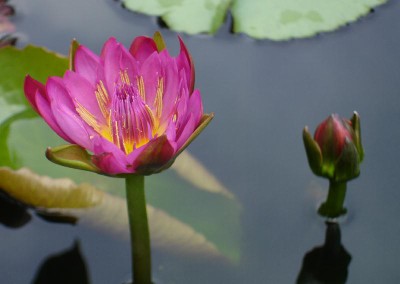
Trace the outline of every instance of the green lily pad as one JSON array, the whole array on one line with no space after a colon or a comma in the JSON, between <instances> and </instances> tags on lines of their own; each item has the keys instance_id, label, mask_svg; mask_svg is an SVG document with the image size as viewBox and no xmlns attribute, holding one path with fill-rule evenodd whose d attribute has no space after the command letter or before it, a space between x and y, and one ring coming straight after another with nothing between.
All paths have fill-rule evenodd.
<instances>
[{"instance_id":1,"label":"green lily pad","mask_svg":"<svg viewBox=\"0 0 400 284\"><path fill-rule=\"evenodd\" d=\"M25 76L29 74L36 79L44 83L48 76L62 76L68 67L68 60L63 56L45 49L29 45L21 50L10 46L1 48L0 57L1 66L0 71L1 84L0 85L0 91L1 95L0 100L0 123L11 114L9 113L15 114L17 110L22 110L28 107L28 103L23 94L23 84Z\"/></svg>"},{"instance_id":2,"label":"green lily pad","mask_svg":"<svg viewBox=\"0 0 400 284\"><path fill-rule=\"evenodd\" d=\"M203 33L215 33L223 23L227 13L230 7L233 19L233 32L238 33L243 33L258 39L285 40L293 38L300 38L309 37L321 32L332 31L350 22L354 22L360 17L369 13L371 9L386 2L386 0L341 0L333 1L305 0L301 1L293 0L123 0L124 6L133 11L151 15L160 16L170 29L190 34Z\"/></svg>"},{"instance_id":3,"label":"green lily pad","mask_svg":"<svg viewBox=\"0 0 400 284\"><path fill-rule=\"evenodd\" d=\"M63 167L52 163L46 159L45 154L47 147L54 147L66 144L46 124L46 123L31 110L23 94L23 79L27 73L43 82L49 76L56 75L61 76L68 67L68 59L57 54L38 47L29 46L22 50L11 48L0 49L0 65L4 66L3 62L7 62L7 72L0 68L0 110L6 111L0 122L0 167L7 167L17 170L23 167L29 169L34 175L46 176L52 179L63 179L67 178L76 184L86 183L99 189L108 196L119 198L117 203L123 215L127 213L123 209L125 194L124 180L120 178L111 178L89 172ZM146 192L150 210L164 216L166 220L173 220L171 224L183 224L186 229L182 231L199 237L198 241L202 240L226 257L233 261L237 261L240 256L240 214L241 206L231 193L202 165L195 158L184 152L182 157L178 157L172 169L162 173L146 177ZM31 204L37 206L41 201L37 199L45 193L44 189L35 189L41 192L25 191L25 195L15 198L30 200ZM57 206L50 206L60 208L64 207L73 208L73 204L62 204L63 198L59 197ZM100 202L100 205L95 206L89 212L94 212L104 203ZM62 194L48 188L52 194ZM79 212L78 216L90 216ZM208 180L202 184L200 180ZM171 238L180 238L172 235ZM117 230L121 231L122 226Z\"/></svg>"}]
</instances>

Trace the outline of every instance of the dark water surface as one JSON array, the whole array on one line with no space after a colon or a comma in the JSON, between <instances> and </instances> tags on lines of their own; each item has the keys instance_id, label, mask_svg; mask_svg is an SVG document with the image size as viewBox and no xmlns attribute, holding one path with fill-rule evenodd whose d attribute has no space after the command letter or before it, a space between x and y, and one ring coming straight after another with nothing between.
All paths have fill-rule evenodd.
<instances>
[{"instance_id":1,"label":"dark water surface","mask_svg":"<svg viewBox=\"0 0 400 284\"><path fill-rule=\"evenodd\" d=\"M311 39L284 42L258 41L228 33L229 23L214 37L182 35L194 59L196 68L196 85L202 92L205 110L216 114L214 121L190 147L191 152L235 194L243 206L242 215L241 258L239 264L224 264L181 257L154 250L154 275L157 283L197 284L294 283L300 273L304 255L324 243L326 226L323 219L316 214L316 209L326 193L328 182L313 175L308 167L301 137L302 128L307 124L312 129L333 111L350 118L353 110L357 110L361 116L362 138L366 156L361 168L361 176L348 184L347 206L349 213L341 224L342 243L352 261L341 270L348 271L347 283L400 283L400 241L400 191L399 187L400 175L400 1L393 0L361 20L334 33L324 34ZM0 226L0 283L17 284L31 283L41 265L48 256L73 248L75 240L79 240L80 252L85 262L91 283L102 284L121 283L130 278L130 258L128 242L83 226L47 223L34 216L29 224L17 230ZM137 35L152 35L157 28L155 19L123 10L117 2L102 0L71 1L15 0L10 2L16 10L14 21L21 36L20 46L33 42L66 55L71 38L75 38L97 52L108 37L113 36L126 45ZM167 45L176 53L178 49L176 33L162 29Z\"/></svg>"}]
</instances>

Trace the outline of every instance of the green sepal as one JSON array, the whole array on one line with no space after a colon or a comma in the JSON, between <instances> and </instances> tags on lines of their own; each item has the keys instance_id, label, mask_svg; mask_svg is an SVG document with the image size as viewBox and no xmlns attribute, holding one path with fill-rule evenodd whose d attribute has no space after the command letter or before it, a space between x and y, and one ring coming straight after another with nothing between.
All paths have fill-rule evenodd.
<instances>
[{"instance_id":1,"label":"green sepal","mask_svg":"<svg viewBox=\"0 0 400 284\"><path fill-rule=\"evenodd\" d=\"M211 114L203 114L203 115L200 121L199 125L184 144L179 150L176 154L176 156L177 156L187 148L190 144L204 129L211 121L214 117L214 113L209 113Z\"/></svg>"},{"instance_id":2,"label":"green sepal","mask_svg":"<svg viewBox=\"0 0 400 284\"><path fill-rule=\"evenodd\" d=\"M335 170L333 180L336 182L344 182L355 178L359 176L360 172L359 164L360 164L359 156L358 151L356 147L353 142L346 138L344 147L340 156L335 164Z\"/></svg>"},{"instance_id":3,"label":"green sepal","mask_svg":"<svg viewBox=\"0 0 400 284\"><path fill-rule=\"evenodd\" d=\"M52 148L47 148L46 153L46 158L55 163L67 167L98 173L101 173L101 170L95 166L95 165L92 161L92 156L83 148L75 144L70 145L65 145L59 146Z\"/></svg>"},{"instance_id":4,"label":"green sepal","mask_svg":"<svg viewBox=\"0 0 400 284\"><path fill-rule=\"evenodd\" d=\"M355 110L351 119L352 127L354 132L353 141L357 149L359 157L359 161L361 162L363 160L364 156L364 151L361 142L361 136L360 123L360 119L359 115Z\"/></svg>"},{"instance_id":5,"label":"green sepal","mask_svg":"<svg viewBox=\"0 0 400 284\"><path fill-rule=\"evenodd\" d=\"M75 71L75 67L74 62L75 56L77 49L79 46L79 42L75 39L74 38L71 42L69 52L69 70L74 71Z\"/></svg>"},{"instance_id":6,"label":"green sepal","mask_svg":"<svg viewBox=\"0 0 400 284\"><path fill-rule=\"evenodd\" d=\"M156 45L158 52L160 52L166 48L166 45L164 40L160 32L158 31L156 31L153 36L153 39Z\"/></svg>"},{"instance_id":7,"label":"green sepal","mask_svg":"<svg viewBox=\"0 0 400 284\"><path fill-rule=\"evenodd\" d=\"M321 176L322 174L322 155L321 150L318 144L313 138L310 133L307 126L303 129L303 140L306 152L309 165L314 174Z\"/></svg>"}]
</instances>

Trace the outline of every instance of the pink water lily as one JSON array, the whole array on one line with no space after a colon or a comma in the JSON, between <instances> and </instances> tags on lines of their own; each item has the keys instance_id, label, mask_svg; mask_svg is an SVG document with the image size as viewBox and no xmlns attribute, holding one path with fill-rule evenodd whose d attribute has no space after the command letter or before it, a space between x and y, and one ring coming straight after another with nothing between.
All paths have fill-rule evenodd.
<instances>
[{"instance_id":1,"label":"pink water lily","mask_svg":"<svg viewBox=\"0 0 400 284\"><path fill-rule=\"evenodd\" d=\"M156 33L154 39L142 36L135 38L128 50L112 37L105 43L99 57L83 45L72 44L70 56L71 68L61 77L49 77L45 85L28 76L25 80L25 95L33 107L59 136L74 145L51 149L47 153L48 158L58 163L73 167L86 169L111 175L128 174L149 174L160 171L170 166L175 158L199 133L212 119L212 115L204 114L200 91L194 88L194 68L192 60L183 42L180 38L180 52L177 57L171 57L166 48L160 34ZM85 156L82 151L83 148L91 152Z\"/></svg>"}]
</instances>

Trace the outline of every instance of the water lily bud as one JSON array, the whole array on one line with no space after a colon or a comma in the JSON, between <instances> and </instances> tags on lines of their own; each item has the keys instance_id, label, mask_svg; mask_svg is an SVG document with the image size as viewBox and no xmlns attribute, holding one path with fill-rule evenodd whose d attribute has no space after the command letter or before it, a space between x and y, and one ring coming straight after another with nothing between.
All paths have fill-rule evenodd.
<instances>
[{"instance_id":1,"label":"water lily bud","mask_svg":"<svg viewBox=\"0 0 400 284\"><path fill-rule=\"evenodd\" d=\"M363 149L361 144L359 116L355 111L350 121L340 117L335 113L330 116L317 127L313 139L306 126L303 131L303 139L310 167L316 175L325 177L336 182L343 182L355 178L360 174L359 165L363 158Z\"/></svg>"}]
</instances>

